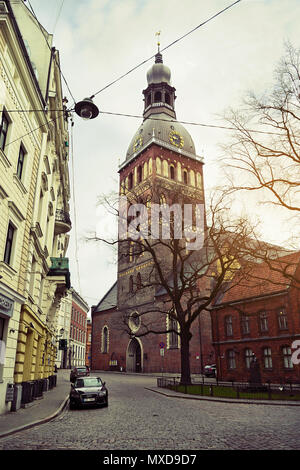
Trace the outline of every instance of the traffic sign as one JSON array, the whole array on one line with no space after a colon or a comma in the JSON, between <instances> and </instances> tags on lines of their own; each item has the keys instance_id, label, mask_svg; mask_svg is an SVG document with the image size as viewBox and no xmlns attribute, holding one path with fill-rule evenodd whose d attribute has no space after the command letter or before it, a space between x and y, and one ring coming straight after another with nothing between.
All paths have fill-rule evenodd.
<instances>
[{"instance_id":1,"label":"traffic sign","mask_svg":"<svg viewBox=\"0 0 300 470\"><path fill-rule=\"evenodd\" d=\"M162 341L159 345L161 349L165 347L165 345Z\"/></svg>"}]
</instances>

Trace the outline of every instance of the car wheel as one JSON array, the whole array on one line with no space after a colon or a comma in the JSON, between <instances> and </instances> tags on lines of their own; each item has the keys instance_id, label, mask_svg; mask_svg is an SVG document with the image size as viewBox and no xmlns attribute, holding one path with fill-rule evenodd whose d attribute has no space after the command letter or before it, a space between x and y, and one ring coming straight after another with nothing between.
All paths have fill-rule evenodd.
<instances>
[{"instance_id":1,"label":"car wheel","mask_svg":"<svg viewBox=\"0 0 300 470\"><path fill-rule=\"evenodd\" d=\"M107 407L108 407L108 396L104 405L102 406Z\"/></svg>"}]
</instances>

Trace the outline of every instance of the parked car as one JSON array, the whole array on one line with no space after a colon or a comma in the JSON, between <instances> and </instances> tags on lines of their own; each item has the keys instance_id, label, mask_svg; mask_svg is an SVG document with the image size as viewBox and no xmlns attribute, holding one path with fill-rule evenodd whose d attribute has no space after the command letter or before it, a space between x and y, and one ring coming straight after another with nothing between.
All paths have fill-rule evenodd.
<instances>
[{"instance_id":1,"label":"parked car","mask_svg":"<svg viewBox=\"0 0 300 470\"><path fill-rule=\"evenodd\" d=\"M217 371L216 365L214 364L210 365L206 365L204 368L204 375L207 377L216 377Z\"/></svg>"},{"instance_id":2,"label":"parked car","mask_svg":"<svg viewBox=\"0 0 300 470\"><path fill-rule=\"evenodd\" d=\"M70 375L70 382L72 382L74 383L77 377L81 377L88 376L89 374L89 368L85 366L79 366L72 369Z\"/></svg>"},{"instance_id":3,"label":"parked car","mask_svg":"<svg viewBox=\"0 0 300 470\"><path fill-rule=\"evenodd\" d=\"M70 395L69 394L70 404L70 409L74 409L76 407L95 405L102 405L106 407L108 406L108 391L105 385L105 381L103 383L100 377L89 376L87 377L77 378L71 386Z\"/></svg>"}]
</instances>

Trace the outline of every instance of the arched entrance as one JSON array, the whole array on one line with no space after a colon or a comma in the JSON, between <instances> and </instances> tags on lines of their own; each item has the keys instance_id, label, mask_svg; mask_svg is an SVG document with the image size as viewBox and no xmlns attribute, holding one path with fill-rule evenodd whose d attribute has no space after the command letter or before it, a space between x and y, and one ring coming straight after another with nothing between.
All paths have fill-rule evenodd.
<instances>
[{"instance_id":1,"label":"arched entrance","mask_svg":"<svg viewBox=\"0 0 300 470\"><path fill-rule=\"evenodd\" d=\"M129 372L141 372L142 370L142 346L140 342L136 337L129 342L127 350L126 365L126 370Z\"/></svg>"}]
</instances>

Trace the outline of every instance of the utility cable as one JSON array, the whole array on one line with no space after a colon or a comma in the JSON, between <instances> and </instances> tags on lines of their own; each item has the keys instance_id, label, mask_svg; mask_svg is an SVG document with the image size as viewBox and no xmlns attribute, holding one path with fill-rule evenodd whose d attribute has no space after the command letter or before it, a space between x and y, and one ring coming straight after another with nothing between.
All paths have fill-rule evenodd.
<instances>
[{"instance_id":1,"label":"utility cable","mask_svg":"<svg viewBox=\"0 0 300 470\"><path fill-rule=\"evenodd\" d=\"M217 125L201 123L184 121L173 119L167 119L151 117L147 117L146 120L160 121L178 123L186 125L200 126L203 127L214 128L228 130L236 131L239 129L235 127ZM140 119L144 119L144 117L139 115L126 114L110 112L103 111L99 111L100 114L104 114L109 115L127 117ZM263 131L251 129L243 129L248 132L267 134L274 135L282 135L282 134L274 132L268 131Z\"/></svg>"},{"instance_id":2,"label":"utility cable","mask_svg":"<svg viewBox=\"0 0 300 470\"><path fill-rule=\"evenodd\" d=\"M238 3L242 1L243 0L236 0L235 2L229 5L215 14L186 33L185 34L169 44L169 45L165 46L161 51L162 52L169 48L192 33L212 20L218 16ZM95 93L89 98L92 99L97 95L114 84L119 81L126 76L155 57L156 53L150 57L149 58L144 60L124 74L119 77Z\"/></svg>"},{"instance_id":3,"label":"utility cable","mask_svg":"<svg viewBox=\"0 0 300 470\"><path fill-rule=\"evenodd\" d=\"M72 177L72 182L73 204L74 223L75 241L75 257L77 269L77 275L78 281L79 291L80 295L81 293L80 272L79 269L78 248L77 231L77 216L76 211L75 190L75 182L74 161L74 139L73 132L74 122L71 117L71 155Z\"/></svg>"}]
</instances>

